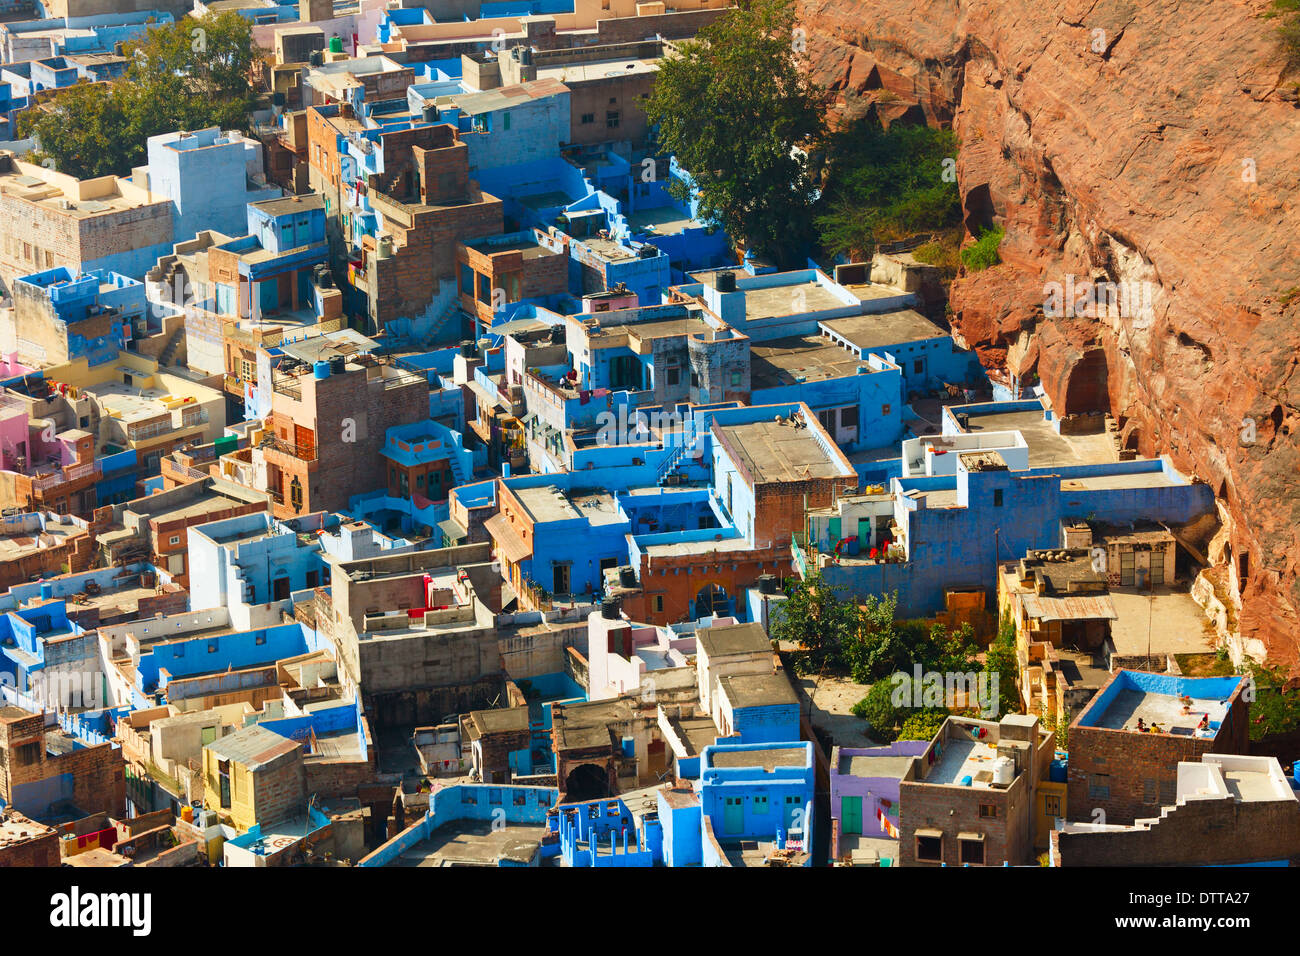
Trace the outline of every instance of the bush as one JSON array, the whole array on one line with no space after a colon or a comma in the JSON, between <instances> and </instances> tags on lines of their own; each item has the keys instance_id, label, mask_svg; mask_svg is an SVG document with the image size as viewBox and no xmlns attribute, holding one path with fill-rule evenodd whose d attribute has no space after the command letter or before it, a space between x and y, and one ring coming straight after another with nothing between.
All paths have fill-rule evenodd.
<instances>
[{"instance_id":1,"label":"bush","mask_svg":"<svg viewBox=\"0 0 1300 956\"><path fill-rule=\"evenodd\" d=\"M1275 0L1265 17L1281 19L1277 31L1288 69L1300 69L1300 0Z\"/></svg>"},{"instance_id":2,"label":"bush","mask_svg":"<svg viewBox=\"0 0 1300 956\"><path fill-rule=\"evenodd\" d=\"M998 253L998 248L1005 233L1004 229L999 226L991 230L983 231L978 237L974 243L962 249L960 253L961 261L969 272L978 272L1002 262Z\"/></svg>"}]
</instances>

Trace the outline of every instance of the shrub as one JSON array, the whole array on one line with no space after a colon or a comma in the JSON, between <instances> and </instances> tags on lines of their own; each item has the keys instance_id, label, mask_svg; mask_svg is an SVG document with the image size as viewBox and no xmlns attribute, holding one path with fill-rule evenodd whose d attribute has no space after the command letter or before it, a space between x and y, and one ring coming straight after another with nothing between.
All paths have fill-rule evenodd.
<instances>
[{"instance_id":1,"label":"shrub","mask_svg":"<svg viewBox=\"0 0 1300 956\"><path fill-rule=\"evenodd\" d=\"M1004 229L999 226L993 229L984 231L979 235L974 243L962 249L960 253L961 261L969 272L978 272L1002 262L998 253L998 248L1005 233Z\"/></svg>"}]
</instances>

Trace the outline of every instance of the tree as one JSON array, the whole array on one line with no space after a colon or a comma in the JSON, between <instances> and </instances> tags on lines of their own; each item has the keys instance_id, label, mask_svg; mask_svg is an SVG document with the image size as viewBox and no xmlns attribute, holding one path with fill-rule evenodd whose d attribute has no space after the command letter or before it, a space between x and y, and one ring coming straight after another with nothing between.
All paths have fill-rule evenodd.
<instances>
[{"instance_id":1,"label":"tree","mask_svg":"<svg viewBox=\"0 0 1300 956\"><path fill-rule=\"evenodd\" d=\"M996 676L998 692L998 716L1020 712L1021 706L1018 685L1019 668L1016 649L1014 624L1005 617L1001 624L998 636L986 651L984 670L989 676L990 682Z\"/></svg>"},{"instance_id":2,"label":"tree","mask_svg":"<svg viewBox=\"0 0 1300 956\"><path fill-rule=\"evenodd\" d=\"M891 742L895 739L900 725L906 718L910 709L895 705L895 690L901 690L905 700L908 692L904 685L911 684L911 677L901 672L875 683L864 698L854 705L851 711L854 715L865 719L871 729L872 736L883 743Z\"/></svg>"},{"instance_id":3,"label":"tree","mask_svg":"<svg viewBox=\"0 0 1300 956\"><path fill-rule=\"evenodd\" d=\"M897 740L920 740L929 741L935 737L943 723L949 715L947 711L939 708L925 708L910 713L903 722Z\"/></svg>"},{"instance_id":4,"label":"tree","mask_svg":"<svg viewBox=\"0 0 1300 956\"><path fill-rule=\"evenodd\" d=\"M874 116L858 120L834 134L827 149L828 184L816 220L821 242L830 253L841 253L859 261L869 259L877 243L901 239L919 233L950 229L960 222L961 208L955 173L956 138L950 130L895 123L886 131Z\"/></svg>"},{"instance_id":5,"label":"tree","mask_svg":"<svg viewBox=\"0 0 1300 956\"><path fill-rule=\"evenodd\" d=\"M248 75L259 54L252 40L252 22L231 11L149 28L142 38L126 46L131 61L123 78L109 83L81 83L20 114L19 129L22 137L35 136L39 143L37 160L53 159L59 171L81 178L127 173L145 160L146 138L163 133L214 126L246 129L255 98Z\"/></svg>"},{"instance_id":6,"label":"tree","mask_svg":"<svg viewBox=\"0 0 1300 956\"><path fill-rule=\"evenodd\" d=\"M646 110L660 149L675 156L692 177L698 192L700 218L722 225L734 240L774 257L783 268L796 263L810 235L809 217L818 191L800 150L821 136L823 94L812 85L799 65L795 48L801 48L801 37L795 33L795 10L792 0L741 0L738 5L700 32L695 40L678 43L678 52L662 60ZM669 191L686 200L685 187L674 182Z\"/></svg>"},{"instance_id":7,"label":"tree","mask_svg":"<svg viewBox=\"0 0 1300 956\"><path fill-rule=\"evenodd\" d=\"M815 571L805 580L793 581L786 585L787 600L781 604L781 613L771 622L772 639L793 643L801 647L803 652L794 661L796 670L802 673L843 672L846 668L844 651L858 628L856 607L850 602L841 600L836 594L845 588L827 584L820 571Z\"/></svg>"}]
</instances>

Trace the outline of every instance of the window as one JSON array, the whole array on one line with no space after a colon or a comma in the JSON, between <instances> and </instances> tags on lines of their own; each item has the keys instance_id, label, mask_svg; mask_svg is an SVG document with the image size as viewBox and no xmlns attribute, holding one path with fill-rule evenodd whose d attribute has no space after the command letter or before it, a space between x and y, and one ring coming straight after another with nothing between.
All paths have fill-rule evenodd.
<instances>
[{"instance_id":1,"label":"window","mask_svg":"<svg viewBox=\"0 0 1300 956\"><path fill-rule=\"evenodd\" d=\"M511 117L510 113L507 112L502 114L502 130L510 130L510 121Z\"/></svg>"},{"instance_id":2,"label":"window","mask_svg":"<svg viewBox=\"0 0 1300 956\"><path fill-rule=\"evenodd\" d=\"M258 634L255 639L255 644L260 646L266 644L266 636L264 632Z\"/></svg>"},{"instance_id":3,"label":"window","mask_svg":"<svg viewBox=\"0 0 1300 956\"><path fill-rule=\"evenodd\" d=\"M1044 807L1045 815L1050 818L1061 817L1060 795L1044 795Z\"/></svg>"},{"instance_id":4,"label":"window","mask_svg":"<svg viewBox=\"0 0 1300 956\"><path fill-rule=\"evenodd\" d=\"M595 119L595 113L583 113L579 122L583 125L593 124Z\"/></svg>"},{"instance_id":5,"label":"window","mask_svg":"<svg viewBox=\"0 0 1300 956\"><path fill-rule=\"evenodd\" d=\"M657 595L653 597L653 608L656 613L662 613L664 609L664 599L662 595Z\"/></svg>"},{"instance_id":6,"label":"window","mask_svg":"<svg viewBox=\"0 0 1300 956\"><path fill-rule=\"evenodd\" d=\"M1160 782L1160 799L1162 805L1170 805L1176 802L1176 780L1165 780Z\"/></svg>"},{"instance_id":7,"label":"window","mask_svg":"<svg viewBox=\"0 0 1300 956\"><path fill-rule=\"evenodd\" d=\"M733 386L740 386L742 381L742 374L739 372L732 372L730 375L730 384Z\"/></svg>"},{"instance_id":8,"label":"window","mask_svg":"<svg viewBox=\"0 0 1300 956\"><path fill-rule=\"evenodd\" d=\"M500 790L494 789L489 792L489 803L492 805L500 805L502 802L502 794Z\"/></svg>"},{"instance_id":9,"label":"window","mask_svg":"<svg viewBox=\"0 0 1300 956\"><path fill-rule=\"evenodd\" d=\"M959 862L963 864L983 865L985 861L984 843L983 838L959 837Z\"/></svg>"},{"instance_id":10,"label":"window","mask_svg":"<svg viewBox=\"0 0 1300 956\"><path fill-rule=\"evenodd\" d=\"M891 404L882 404L881 408L881 412L882 416L888 416L891 411Z\"/></svg>"},{"instance_id":11,"label":"window","mask_svg":"<svg viewBox=\"0 0 1300 956\"><path fill-rule=\"evenodd\" d=\"M666 382L668 386L677 386L680 382L680 368L676 366L671 366L666 369Z\"/></svg>"},{"instance_id":12,"label":"window","mask_svg":"<svg viewBox=\"0 0 1300 956\"><path fill-rule=\"evenodd\" d=\"M467 788L462 790L462 804L477 805L477 800L476 793L469 789Z\"/></svg>"},{"instance_id":13,"label":"window","mask_svg":"<svg viewBox=\"0 0 1300 956\"><path fill-rule=\"evenodd\" d=\"M993 496L993 503L995 507L1001 507L1003 504L1003 489L994 489Z\"/></svg>"},{"instance_id":14,"label":"window","mask_svg":"<svg viewBox=\"0 0 1300 956\"><path fill-rule=\"evenodd\" d=\"M917 835L916 840L916 859L921 862L942 862L942 836L925 836Z\"/></svg>"},{"instance_id":15,"label":"window","mask_svg":"<svg viewBox=\"0 0 1300 956\"><path fill-rule=\"evenodd\" d=\"M1110 795L1109 782L1109 774L1091 774L1089 777L1089 799L1109 799Z\"/></svg>"},{"instance_id":16,"label":"window","mask_svg":"<svg viewBox=\"0 0 1300 956\"><path fill-rule=\"evenodd\" d=\"M840 409L840 427L843 428L857 427L859 422L859 408L856 406L848 406Z\"/></svg>"},{"instance_id":17,"label":"window","mask_svg":"<svg viewBox=\"0 0 1300 956\"><path fill-rule=\"evenodd\" d=\"M21 745L14 749L14 759L17 766L24 766L33 764L39 762L41 754L41 745L40 741Z\"/></svg>"},{"instance_id":18,"label":"window","mask_svg":"<svg viewBox=\"0 0 1300 956\"><path fill-rule=\"evenodd\" d=\"M512 792L513 805L518 806L524 806L526 803L526 797L527 795L525 791L516 790Z\"/></svg>"},{"instance_id":19,"label":"window","mask_svg":"<svg viewBox=\"0 0 1300 956\"><path fill-rule=\"evenodd\" d=\"M913 368L914 374L922 374L924 370L924 363L922 359L916 359L913 363Z\"/></svg>"},{"instance_id":20,"label":"window","mask_svg":"<svg viewBox=\"0 0 1300 956\"><path fill-rule=\"evenodd\" d=\"M178 545L180 542L180 535L174 535L169 537L169 545Z\"/></svg>"},{"instance_id":21,"label":"window","mask_svg":"<svg viewBox=\"0 0 1300 956\"><path fill-rule=\"evenodd\" d=\"M999 814L999 809L997 805L993 804L980 804L978 814L980 818L996 818Z\"/></svg>"},{"instance_id":22,"label":"window","mask_svg":"<svg viewBox=\"0 0 1300 956\"><path fill-rule=\"evenodd\" d=\"M218 651L219 644L215 641L209 643L207 649L208 653L214 653Z\"/></svg>"},{"instance_id":23,"label":"window","mask_svg":"<svg viewBox=\"0 0 1300 956\"><path fill-rule=\"evenodd\" d=\"M606 123L607 129L617 129L620 124L620 116L618 111L607 111L606 118Z\"/></svg>"}]
</instances>

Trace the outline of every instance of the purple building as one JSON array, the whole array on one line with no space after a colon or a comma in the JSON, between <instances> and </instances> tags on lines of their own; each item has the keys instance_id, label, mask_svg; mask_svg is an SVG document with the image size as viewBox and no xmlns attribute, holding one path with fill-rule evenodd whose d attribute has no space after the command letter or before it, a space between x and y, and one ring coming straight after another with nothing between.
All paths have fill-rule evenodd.
<instances>
[{"instance_id":1,"label":"purple building","mask_svg":"<svg viewBox=\"0 0 1300 956\"><path fill-rule=\"evenodd\" d=\"M897 852L900 782L911 767L914 759L925 752L928 741L900 741L888 746L865 748L833 747L830 765L830 801L833 824L832 839L832 860L849 860L861 864L897 865Z\"/></svg>"}]
</instances>

